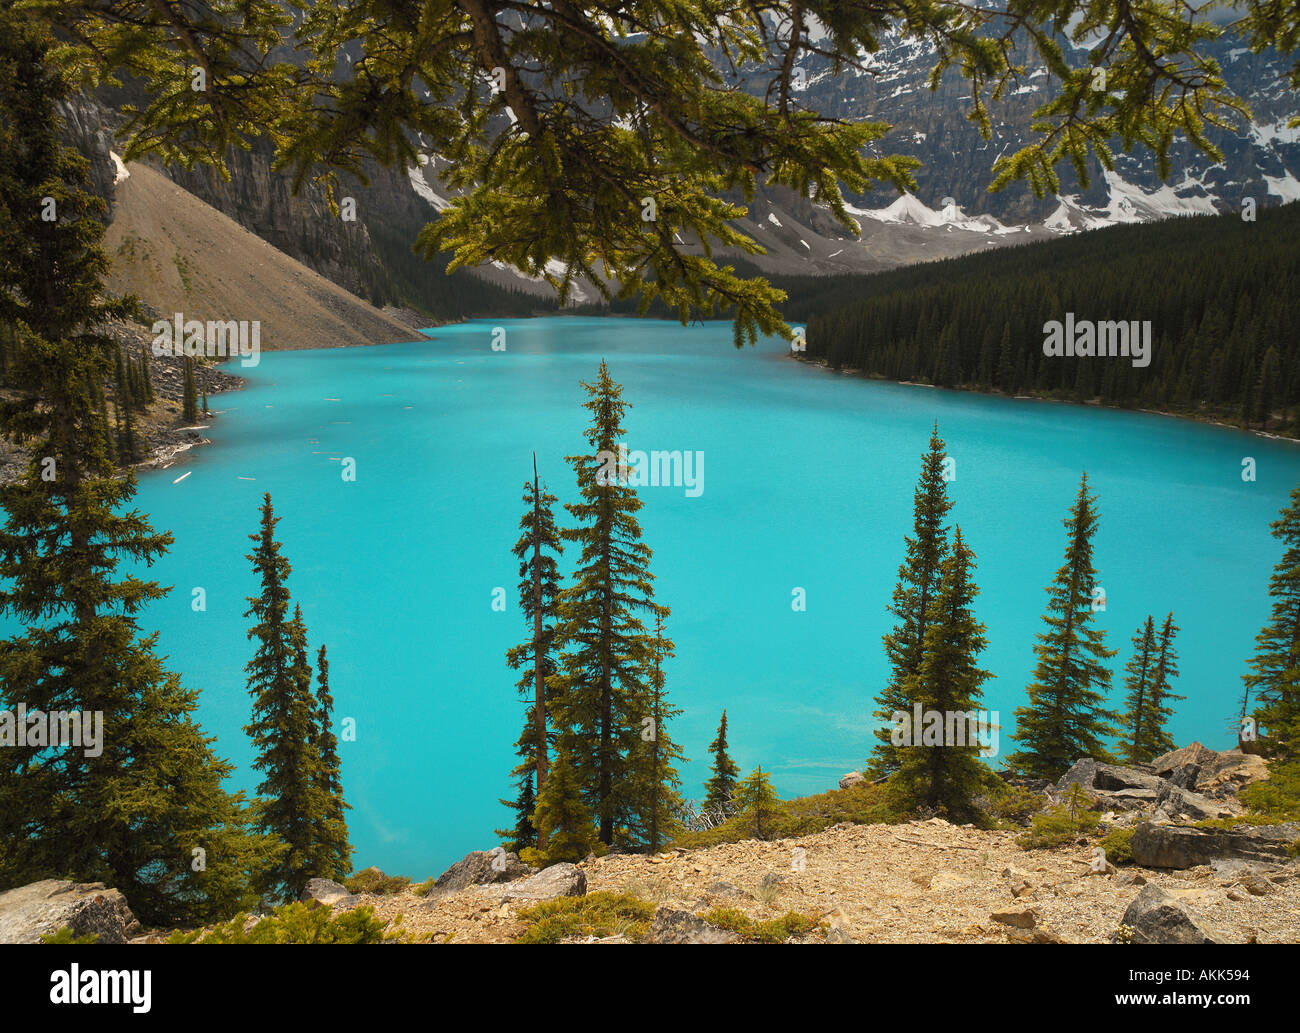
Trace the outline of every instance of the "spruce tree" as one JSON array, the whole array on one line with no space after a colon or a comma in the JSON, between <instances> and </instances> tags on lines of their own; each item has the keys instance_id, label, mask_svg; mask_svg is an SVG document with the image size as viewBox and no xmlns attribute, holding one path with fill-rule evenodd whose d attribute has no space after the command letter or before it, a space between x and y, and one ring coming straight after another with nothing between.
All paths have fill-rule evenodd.
<instances>
[{"instance_id":1,"label":"spruce tree","mask_svg":"<svg viewBox=\"0 0 1300 1033\"><path fill-rule=\"evenodd\" d=\"M1105 664L1116 652L1105 647L1104 630L1094 626L1093 600L1098 578L1092 562L1092 540L1099 522L1094 496L1089 493L1085 472L1069 518L1063 522L1068 534L1065 561L1049 588L1049 606L1043 618L1047 630L1038 635L1034 648L1037 659L1033 682L1027 688L1029 703L1015 711L1017 722L1016 740L1022 748L1008 760L1031 777L1057 779L1079 758L1109 759L1102 738L1114 734L1115 715L1106 708L1106 695L1111 685L1111 672Z\"/></svg>"},{"instance_id":2,"label":"spruce tree","mask_svg":"<svg viewBox=\"0 0 1300 1033\"><path fill-rule=\"evenodd\" d=\"M713 757L712 774L705 786L706 791L703 807L703 811L723 815L729 815L735 790L739 768L728 754L727 725L727 715L724 708L721 718L717 734L709 746L709 750Z\"/></svg>"},{"instance_id":3,"label":"spruce tree","mask_svg":"<svg viewBox=\"0 0 1300 1033\"><path fill-rule=\"evenodd\" d=\"M671 705L667 700L663 662L674 655L673 643L663 635L663 623L669 611L666 607L656 607L655 626L646 681L648 688L645 713L640 722L639 741L630 759L625 796L629 800L621 817L622 833L626 846L654 853L675 836L680 827L681 800L677 763L684 760L682 753L669 734L668 723L681 714L681 710Z\"/></svg>"},{"instance_id":4,"label":"spruce tree","mask_svg":"<svg viewBox=\"0 0 1300 1033\"><path fill-rule=\"evenodd\" d=\"M1144 624L1132 638L1134 653L1126 665L1125 685L1128 691L1123 721L1126 738L1120 743L1120 754L1126 763L1131 764L1148 761L1159 753L1150 749L1150 733L1152 693L1157 647L1153 616L1148 615Z\"/></svg>"},{"instance_id":5,"label":"spruce tree","mask_svg":"<svg viewBox=\"0 0 1300 1033\"><path fill-rule=\"evenodd\" d=\"M592 815L584 803L578 776L572 761L572 738L562 737L559 743L555 761L548 774L546 785L538 796L537 807L533 822L542 842L541 850L546 864L580 861L593 851L595 840Z\"/></svg>"},{"instance_id":6,"label":"spruce tree","mask_svg":"<svg viewBox=\"0 0 1300 1033\"><path fill-rule=\"evenodd\" d=\"M1175 743L1165 727L1173 711L1168 702L1185 698L1172 692L1171 682L1178 675L1177 654L1172 642L1178 630L1170 613L1157 633L1152 616L1148 616L1144 625L1133 638L1134 654L1126 666L1126 685L1128 692L1123 720L1125 738L1120 747L1121 755L1128 764L1146 762L1173 749Z\"/></svg>"},{"instance_id":7,"label":"spruce tree","mask_svg":"<svg viewBox=\"0 0 1300 1033\"><path fill-rule=\"evenodd\" d=\"M531 629L530 640L508 650L507 660L511 668L524 671L516 686L522 697L531 699L524 730L517 742L517 753L522 760L513 773L517 779L530 769L535 786L544 787L547 769L549 740L547 709L547 683L557 673L554 651L557 618L556 601L559 591L559 571L556 557L564 550L554 520L555 496L541 489L534 456L533 479L524 485L524 514L520 522L521 535L512 551L520 562L519 605Z\"/></svg>"},{"instance_id":8,"label":"spruce tree","mask_svg":"<svg viewBox=\"0 0 1300 1033\"><path fill-rule=\"evenodd\" d=\"M743 823L754 837L761 839L768 838L775 830L776 819L779 813L779 798L771 784L770 775L762 770L760 765L738 784L734 798L737 813L741 815Z\"/></svg>"},{"instance_id":9,"label":"spruce tree","mask_svg":"<svg viewBox=\"0 0 1300 1033\"><path fill-rule=\"evenodd\" d=\"M247 557L260 581L260 594L248 598L249 608L244 615L255 620L247 636L256 643L255 654L245 667L252 704L252 718L244 731L250 736L256 755L253 766L264 775L257 789L257 823L261 831L282 843L258 888L273 899L297 899L311 877L338 878L348 873L322 844L331 842L330 801L321 788L321 758L310 748L319 731L317 705L312 694L305 628L299 610L289 617L290 596L286 583L291 568L273 534L277 523L269 493L264 496L259 532L249 536L255 548Z\"/></svg>"},{"instance_id":10,"label":"spruce tree","mask_svg":"<svg viewBox=\"0 0 1300 1033\"><path fill-rule=\"evenodd\" d=\"M511 829L496 829L496 835L500 837L507 850L517 852L530 848L537 849L539 842L538 832L533 823L533 819L536 808L536 799L534 787L534 770L525 770L519 785L518 795L514 801L500 800L501 804L512 809L515 815L515 824Z\"/></svg>"},{"instance_id":11,"label":"spruce tree","mask_svg":"<svg viewBox=\"0 0 1300 1033\"><path fill-rule=\"evenodd\" d=\"M651 641L639 614L653 609L651 551L642 541L636 514L643 504L615 461L624 434L622 388L613 381L603 359L595 383L584 383L593 420L585 435L590 452L566 458L576 473L581 501L565 507L579 524L563 532L564 539L580 545L578 564L571 583L558 596L560 666L554 681L556 724L573 732L573 762L586 803L597 816L600 842L611 845L620 811L625 807L629 752L634 749L649 692L646 679Z\"/></svg>"},{"instance_id":12,"label":"spruce tree","mask_svg":"<svg viewBox=\"0 0 1300 1033\"><path fill-rule=\"evenodd\" d=\"M877 708L873 715L886 724L875 732L877 741L866 768L873 776L882 777L897 770L903 759L891 741L894 713L912 711L906 688L909 680L919 672L924 657L926 633L932 620L941 566L948 549L947 532L944 521L952 506L944 476L945 443L937 434L937 423L932 430L927 451L922 458L922 471L914 496L914 523L912 536L905 537L905 556L888 610L897 622L893 630L884 636L883 642L890 666L888 680L876 698Z\"/></svg>"},{"instance_id":13,"label":"spruce tree","mask_svg":"<svg viewBox=\"0 0 1300 1033\"><path fill-rule=\"evenodd\" d=\"M0 612L7 634L0 642L0 709L83 714L82 742L0 747L0 890L50 877L103 882L120 890L143 922L193 924L224 918L250 903L247 887L258 866L263 843L249 835L245 799L222 788L233 767L212 752L212 743L194 719L199 697L164 666L156 652L157 634L142 633L138 615L167 591L139 574L166 552L172 536L154 532L146 515L129 507L137 488L134 477L114 477L98 396L120 350L107 333L107 322L132 315L131 303L104 301L108 261L101 246L105 205L87 189L87 162L62 142L57 104L70 96L50 57L56 44L23 16L0 10L0 225L0 325L15 327L22 343L11 356L10 381L16 391L0 409L0 429L27 457L18 478L0 487ZM46 197L55 200L57 219L43 219ZM131 566L129 575L117 575L121 561Z\"/></svg>"},{"instance_id":14,"label":"spruce tree","mask_svg":"<svg viewBox=\"0 0 1300 1033\"><path fill-rule=\"evenodd\" d=\"M950 552L942 560L933 617L927 629L921 669L906 682L907 697L925 713L937 713L945 718L936 737L930 727L913 728L911 745L901 748L901 765L891 782L904 806L913 809L924 805L961 824L978 819L980 813L974 802L986 770L979 760L979 729L967 721L959 734L955 725L949 730L946 715L975 715L980 709L983 683L992 675L978 666L978 657L987 644L984 625L974 617L973 603L978 591L973 579L975 558L956 527Z\"/></svg>"},{"instance_id":15,"label":"spruce tree","mask_svg":"<svg viewBox=\"0 0 1300 1033\"><path fill-rule=\"evenodd\" d=\"M1172 680L1178 676L1177 655L1173 641L1179 629L1173 620L1173 613L1168 613L1157 638L1157 656L1153 680L1149 727L1150 747L1155 757L1175 749L1175 742L1166 727L1168 720L1173 714L1172 708L1167 705L1170 701L1183 700L1184 696L1173 693L1171 686Z\"/></svg>"},{"instance_id":16,"label":"spruce tree","mask_svg":"<svg viewBox=\"0 0 1300 1033\"><path fill-rule=\"evenodd\" d=\"M1283 552L1269 580L1270 618L1256 637L1255 653L1249 662L1251 672L1244 677L1245 689L1256 701L1253 715L1263 733L1260 741L1266 756L1300 760L1300 648L1296 648L1300 640L1300 485L1290 494L1290 502L1271 525L1272 535L1283 545Z\"/></svg>"},{"instance_id":17,"label":"spruce tree","mask_svg":"<svg viewBox=\"0 0 1300 1033\"><path fill-rule=\"evenodd\" d=\"M319 754L319 786L326 799L326 811L321 833L321 855L325 863L323 868L345 874L351 870L351 848L345 813L351 807L345 802L341 774L341 761L338 751L338 740L333 728L334 703L329 684L327 648L323 643L317 651L316 674L317 679L316 696L317 715L316 726L316 743Z\"/></svg>"}]
</instances>

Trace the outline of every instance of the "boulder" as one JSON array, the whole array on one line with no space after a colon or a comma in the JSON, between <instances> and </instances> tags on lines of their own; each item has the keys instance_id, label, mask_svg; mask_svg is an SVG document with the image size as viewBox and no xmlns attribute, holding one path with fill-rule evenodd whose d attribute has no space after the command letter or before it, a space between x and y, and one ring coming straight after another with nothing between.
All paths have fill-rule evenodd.
<instances>
[{"instance_id":1,"label":"boulder","mask_svg":"<svg viewBox=\"0 0 1300 1033\"><path fill-rule=\"evenodd\" d=\"M1061 792L1078 783L1085 790L1101 790L1115 792L1138 790L1148 790L1158 793L1162 787L1162 779L1156 775L1133 768L1099 762L1091 758L1081 758L1058 781L1054 788L1057 793Z\"/></svg>"},{"instance_id":2,"label":"boulder","mask_svg":"<svg viewBox=\"0 0 1300 1033\"><path fill-rule=\"evenodd\" d=\"M490 851L472 851L437 878L428 896L437 896L462 890L474 885L510 882L533 875L538 870L520 861L518 855L498 847Z\"/></svg>"},{"instance_id":3,"label":"boulder","mask_svg":"<svg viewBox=\"0 0 1300 1033\"><path fill-rule=\"evenodd\" d=\"M68 881L51 879L33 883L0 893L0 943L40 943L42 936L56 933L66 925L78 937L96 933L100 944L123 944L140 929L120 891L105 888L103 883L78 884Z\"/></svg>"},{"instance_id":4,"label":"boulder","mask_svg":"<svg viewBox=\"0 0 1300 1033\"><path fill-rule=\"evenodd\" d=\"M1172 781L1168 781L1163 786L1156 800L1156 811L1171 819L1184 818L1199 820L1234 816L1242 811L1240 805L1218 801L1180 787Z\"/></svg>"},{"instance_id":5,"label":"boulder","mask_svg":"<svg viewBox=\"0 0 1300 1033\"><path fill-rule=\"evenodd\" d=\"M1259 827L1241 826L1230 829L1203 828L1156 824L1145 822L1138 826L1131 840L1132 862L1140 867L1183 869L1209 864L1216 859L1236 859L1269 863L1285 864L1300 841L1300 824L1294 823Z\"/></svg>"},{"instance_id":6,"label":"boulder","mask_svg":"<svg viewBox=\"0 0 1300 1033\"><path fill-rule=\"evenodd\" d=\"M844 790L867 781L864 775L858 771L852 771L843 776L839 781L839 789Z\"/></svg>"},{"instance_id":7,"label":"boulder","mask_svg":"<svg viewBox=\"0 0 1300 1033\"><path fill-rule=\"evenodd\" d=\"M1131 944L1165 944L1222 943L1227 941L1186 903L1167 891L1153 884L1147 884L1124 913L1121 924L1131 930ZM1117 932L1112 938L1112 942L1119 942L1121 935Z\"/></svg>"},{"instance_id":8,"label":"boulder","mask_svg":"<svg viewBox=\"0 0 1300 1033\"><path fill-rule=\"evenodd\" d=\"M570 896L583 896L586 892L586 875L574 865L568 862L553 865L530 877L512 882L502 895L502 900L523 900L538 901Z\"/></svg>"},{"instance_id":9,"label":"boulder","mask_svg":"<svg viewBox=\"0 0 1300 1033\"><path fill-rule=\"evenodd\" d=\"M299 901L317 906L348 909L357 906L360 902L360 897L352 894L342 885L331 880L320 878L310 879L300 896Z\"/></svg>"},{"instance_id":10,"label":"boulder","mask_svg":"<svg viewBox=\"0 0 1300 1033\"><path fill-rule=\"evenodd\" d=\"M1195 783L1183 787L1208 795L1218 795L1222 792L1236 789L1267 778L1269 764L1261 757L1243 752L1239 749L1220 751L1211 750L1196 741L1188 746L1163 755L1151 761L1150 766L1156 774L1178 782L1173 777L1178 771L1192 765L1198 768Z\"/></svg>"},{"instance_id":11,"label":"boulder","mask_svg":"<svg viewBox=\"0 0 1300 1033\"><path fill-rule=\"evenodd\" d=\"M662 944L714 944L739 942L739 938L736 933L713 925L687 911L658 907L649 930L643 942Z\"/></svg>"}]
</instances>

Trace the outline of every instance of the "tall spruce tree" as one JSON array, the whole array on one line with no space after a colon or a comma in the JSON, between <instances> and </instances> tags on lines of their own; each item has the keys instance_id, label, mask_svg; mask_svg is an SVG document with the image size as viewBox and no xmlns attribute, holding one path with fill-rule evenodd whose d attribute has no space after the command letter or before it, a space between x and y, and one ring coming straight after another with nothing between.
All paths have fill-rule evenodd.
<instances>
[{"instance_id":1,"label":"tall spruce tree","mask_svg":"<svg viewBox=\"0 0 1300 1033\"><path fill-rule=\"evenodd\" d=\"M919 671L924 657L926 633L933 618L933 609L938 592L941 566L948 549L947 531L944 522L952 506L944 475L945 444L938 434L936 424L932 430L927 451L922 457L922 470L914 496L913 535L905 537L905 556L888 610L897 622L892 631L885 635L883 641L890 667L888 680L876 699L875 717L888 724L876 730L877 742L867 763L867 770L878 778L897 771L903 759L891 740L894 713L911 711L911 703L907 698L907 684Z\"/></svg>"},{"instance_id":2,"label":"tall spruce tree","mask_svg":"<svg viewBox=\"0 0 1300 1033\"><path fill-rule=\"evenodd\" d=\"M721 814L729 814L739 772L739 768L728 754L727 715L724 708L716 736L709 746L709 750L713 757L711 776L706 783L703 811Z\"/></svg>"},{"instance_id":3,"label":"tall spruce tree","mask_svg":"<svg viewBox=\"0 0 1300 1033\"><path fill-rule=\"evenodd\" d=\"M1124 738L1120 746L1121 757L1129 764L1146 762L1173 749L1174 742L1166 726L1173 712L1169 702L1186 698L1171 691L1172 679L1178 676L1177 654L1172 642L1178 630L1170 612L1158 632L1151 615L1133 638L1134 653L1126 666L1125 684L1128 690L1123 718Z\"/></svg>"},{"instance_id":4,"label":"tall spruce tree","mask_svg":"<svg viewBox=\"0 0 1300 1033\"><path fill-rule=\"evenodd\" d=\"M648 688L647 709L640 722L639 742L630 759L626 795L628 803L622 816L623 834L627 846L655 853L679 831L682 804L677 764L685 759L669 733L668 724L683 712L669 703L665 690L666 680L662 662L674 655L673 643L663 635L663 623L669 612L667 607L658 606L654 613L655 625L646 680Z\"/></svg>"},{"instance_id":5,"label":"tall spruce tree","mask_svg":"<svg viewBox=\"0 0 1300 1033\"><path fill-rule=\"evenodd\" d=\"M172 539L151 529L147 516L128 507L137 489L133 477L114 478L98 400L119 348L106 332L108 320L131 315L130 303L104 301L108 261L101 247L105 205L87 189L87 162L60 141L62 125L56 106L70 94L51 57L55 44L25 16L0 9L0 284L0 325L12 327L21 344L10 353L11 396L0 407L0 429L28 458L18 478L0 488L0 615L13 623L0 645L0 710L74 714L82 718L81 741L50 742L35 734L18 746L11 724L0 736L0 889L51 877L106 883L119 889L145 923L193 924L226 917L250 903L247 887L264 845L249 833L245 799L222 788L233 767L219 757L195 720L198 696L165 668L155 651L158 634L141 634L138 614L167 591L138 573L164 554ZM134 569L118 577L123 560Z\"/></svg>"},{"instance_id":6,"label":"tall spruce tree","mask_svg":"<svg viewBox=\"0 0 1300 1033\"><path fill-rule=\"evenodd\" d=\"M522 759L514 774L522 786L522 775L528 769L536 787L544 787L547 769L549 742L547 708L547 683L557 672L554 649L557 622L556 601L560 590L557 558L564 550L554 518L555 496L541 488L534 455L533 479L524 485L524 513L520 521L521 534L512 551L519 560L519 605L532 632L528 641L510 649L506 655L510 668L524 671L517 685L521 696L531 699L524 730L517 743L517 753Z\"/></svg>"},{"instance_id":7,"label":"tall spruce tree","mask_svg":"<svg viewBox=\"0 0 1300 1033\"><path fill-rule=\"evenodd\" d=\"M1104 663L1116 654L1105 646L1104 630L1094 626L1094 593L1098 577L1093 565L1093 537L1099 524L1094 495L1089 494L1085 472L1069 517L1063 522L1068 534L1065 561L1049 588L1049 606L1043 618L1047 630L1038 635L1034 648L1037 659L1033 682L1027 688L1029 703L1015 711L1017 722L1016 740L1022 748L1008 759L1031 777L1056 779L1081 757L1108 758L1102 738L1114 734L1115 715L1106 708L1106 696L1111 684L1111 671Z\"/></svg>"},{"instance_id":8,"label":"tall spruce tree","mask_svg":"<svg viewBox=\"0 0 1300 1033\"><path fill-rule=\"evenodd\" d=\"M1291 492L1290 502L1271 525L1272 534L1285 548L1269 580L1270 618L1256 637L1255 653L1249 662L1251 672L1244 677L1246 693L1255 699L1254 717L1264 734L1260 741L1266 755L1295 761L1300 759L1300 485Z\"/></svg>"},{"instance_id":9,"label":"tall spruce tree","mask_svg":"<svg viewBox=\"0 0 1300 1033\"><path fill-rule=\"evenodd\" d=\"M1179 629L1173 619L1173 614L1169 613L1162 625L1157 640L1157 650L1152 692L1149 727L1149 747L1156 757L1175 748L1175 743L1167 727L1168 720L1173 716L1173 710L1167 703L1187 698L1172 691L1172 680L1178 676L1177 654L1173 641Z\"/></svg>"},{"instance_id":10,"label":"tall spruce tree","mask_svg":"<svg viewBox=\"0 0 1300 1033\"><path fill-rule=\"evenodd\" d=\"M900 768L891 781L905 807L914 808L924 805L945 815L951 821L965 823L981 817L974 802L986 770L979 760L979 734L988 730L975 728L968 722L948 726L947 715L978 714L983 693L982 685L992 675L978 666L978 657L987 644L984 625L974 617L973 603L978 591L973 579L975 556L965 544L957 526L950 551L942 561L932 618L927 629L921 668L904 686L912 705L920 704L921 712L942 715L937 737L931 735L931 727L913 728L911 745L902 748Z\"/></svg>"},{"instance_id":11,"label":"tall spruce tree","mask_svg":"<svg viewBox=\"0 0 1300 1033\"><path fill-rule=\"evenodd\" d=\"M260 594L248 598L249 608L244 615L255 621L247 636L256 643L255 654L245 667L252 704L252 719L245 729L257 754L252 766L263 773L256 809L258 828L281 843L259 886L261 892L275 899L297 899L311 877L340 878L348 873L339 867L331 821L331 799L322 789L320 756L310 747L319 737L317 704L313 696L305 627L298 609L289 617L290 596L286 583L291 567L274 535L277 522L269 493L264 496L259 532L249 536L255 547L247 557L260 581Z\"/></svg>"},{"instance_id":12,"label":"tall spruce tree","mask_svg":"<svg viewBox=\"0 0 1300 1033\"><path fill-rule=\"evenodd\" d=\"M316 666L316 704L317 708L316 743L319 755L319 783L321 791L327 798L327 808L322 830L322 851L330 868L341 873L350 872L352 852L345 813L350 807L345 801L342 784L341 761L338 751L338 740L333 727L334 702L329 683L327 647L323 644L318 648Z\"/></svg>"},{"instance_id":13,"label":"tall spruce tree","mask_svg":"<svg viewBox=\"0 0 1300 1033\"><path fill-rule=\"evenodd\" d=\"M1148 761L1159 753L1151 749L1150 733L1152 694L1157 647L1153 616L1148 615L1143 626L1138 629L1132 639L1133 654L1126 666L1125 685L1127 689L1126 708L1122 716L1125 736L1118 751L1126 763L1133 764Z\"/></svg>"},{"instance_id":14,"label":"tall spruce tree","mask_svg":"<svg viewBox=\"0 0 1300 1033\"><path fill-rule=\"evenodd\" d=\"M651 551L641 540L641 530L636 514L643 504L615 459L624 434L622 390L602 360L595 383L584 383L593 420L585 435L590 451L566 458L576 473L581 501L565 506L578 524L562 532L565 540L577 543L580 551L572 582L558 596L560 666L554 679L556 724L573 732L573 764L587 804L597 818L600 842L612 845L619 816L627 804L629 761L650 693L646 682L652 643L639 614L653 610Z\"/></svg>"}]
</instances>

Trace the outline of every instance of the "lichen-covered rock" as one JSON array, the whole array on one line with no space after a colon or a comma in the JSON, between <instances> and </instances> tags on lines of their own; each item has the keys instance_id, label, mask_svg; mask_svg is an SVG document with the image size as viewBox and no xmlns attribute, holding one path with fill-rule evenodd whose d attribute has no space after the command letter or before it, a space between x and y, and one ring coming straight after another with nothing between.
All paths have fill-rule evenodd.
<instances>
[{"instance_id":1,"label":"lichen-covered rock","mask_svg":"<svg viewBox=\"0 0 1300 1033\"><path fill-rule=\"evenodd\" d=\"M352 894L342 885L331 880L320 878L312 878L307 884L299 898L301 902L334 908L350 909L360 904L360 898Z\"/></svg>"},{"instance_id":2,"label":"lichen-covered rock","mask_svg":"<svg viewBox=\"0 0 1300 1033\"><path fill-rule=\"evenodd\" d=\"M462 890L471 886L509 882L536 874L537 869L523 863L516 854L497 847L490 851L472 851L442 874L435 882L429 896L436 896Z\"/></svg>"},{"instance_id":3,"label":"lichen-covered rock","mask_svg":"<svg viewBox=\"0 0 1300 1033\"><path fill-rule=\"evenodd\" d=\"M1222 943L1226 940L1184 901L1180 900L1173 894L1153 884L1147 884L1125 912L1120 924L1131 932L1129 942L1136 944L1195 944ZM1117 943L1121 937L1118 931L1112 940Z\"/></svg>"},{"instance_id":4,"label":"lichen-covered rock","mask_svg":"<svg viewBox=\"0 0 1300 1033\"><path fill-rule=\"evenodd\" d=\"M1162 825L1145 822L1138 826L1131 841L1132 861L1141 867L1183 869L1212 864L1215 859L1236 859L1269 863L1285 864L1294 852L1295 844L1300 841L1300 823L1256 827L1240 826L1230 829L1205 828L1186 826Z\"/></svg>"},{"instance_id":5,"label":"lichen-covered rock","mask_svg":"<svg viewBox=\"0 0 1300 1033\"><path fill-rule=\"evenodd\" d=\"M716 926L686 911L660 907L656 912L650 928L643 942L665 944L714 944L739 942L737 933Z\"/></svg>"},{"instance_id":6,"label":"lichen-covered rock","mask_svg":"<svg viewBox=\"0 0 1300 1033\"><path fill-rule=\"evenodd\" d=\"M587 882L585 874L572 863L559 863L525 879L510 883L502 895L502 900L526 900L537 901L554 899L567 896L581 896L585 894Z\"/></svg>"},{"instance_id":7,"label":"lichen-covered rock","mask_svg":"<svg viewBox=\"0 0 1300 1033\"><path fill-rule=\"evenodd\" d=\"M40 943L42 936L56 933L66 925L77 938L94 933L102 944L121 944L137 933L139 926L121 893L100 883L80 884L62 880L43 880L0 893L0 943Z\"/></svg>"}]
</instances>

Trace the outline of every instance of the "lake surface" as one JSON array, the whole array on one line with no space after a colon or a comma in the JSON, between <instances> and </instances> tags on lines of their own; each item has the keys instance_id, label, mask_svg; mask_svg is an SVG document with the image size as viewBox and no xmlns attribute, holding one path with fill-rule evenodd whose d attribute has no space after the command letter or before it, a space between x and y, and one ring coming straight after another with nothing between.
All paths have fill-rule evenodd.
<instances>
[{"instance_id":1,"label":"lake surface","mask_svg":"<svg viewBox=\"0 0 1300 1033\"><path fill-rule=\"evenodd\" d=\"M226 411L188 465L142 476L138 505L177 540L153 575L175 590L143 618L187 684L203 692L199 718L245 789L257 784L243 727L248 718L246 597L257 589L246 555L263 491L273 495L294 598L304 609L312 649L327 643L338 716L356 718L357 742L341 744L355 863L425 879L472 849L489 848L511 816L497 798L514 796L508 776L523 715L503 653L528 634L516 602L517 563L512 554L533 450L545 483L565 503L577 493L565 456L583 449L585 391L603 355L625 392L629 448L703 452L703 492L691 498L684 487L644 487L641 520L677 655L667 668L667 691L684 712L670 730L687 755L683 791L699 799L719 714L727 707L733 755L744 772L762 763L783 797L824 791L862 762L871 744L871 702L886 673L881 640L929 428L936 419L956 465L954 517L978 557L979 615L988 628L986 705L1001 714L1001 756L1012 751L1013 709L1023 703L1048 584L1064 557L1064 520L1085 467L1101 504L1095 559L1109 600L1100 621L1115 649L1116 698L1132 635L1147 614L1176 613L1185 701L1171 727L1177 740L1226 748L1252 641L1267 615L1266 582L1279 553L1267 529L1300 477L1300 450L1292 444L1161 417L871 382L791 362L779 340L736 352L729 324L557 318L464 324L430 331L430 340L379 347L265 354L247 389L212 400ZM1242 482L1242 458L1256 459L1258 481ZM191 610L192 588L206 589L207 612ZM506 351L492 351L494 326L504 327ZM506 612L492 609L494 588L506 589ZM341 477L344 458L355 459L356 482ZM806 611L792 609L793 589L806 591Z\"/></svg>"}]
</instances>

